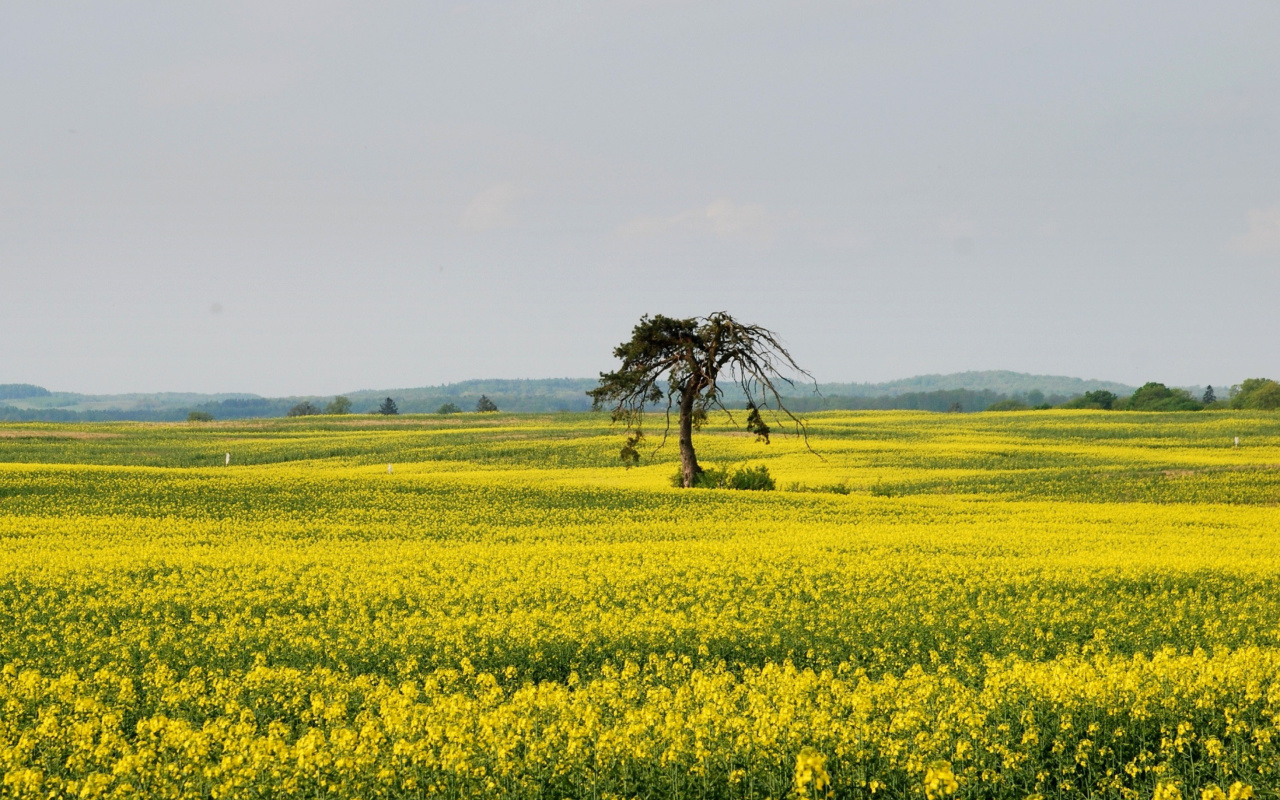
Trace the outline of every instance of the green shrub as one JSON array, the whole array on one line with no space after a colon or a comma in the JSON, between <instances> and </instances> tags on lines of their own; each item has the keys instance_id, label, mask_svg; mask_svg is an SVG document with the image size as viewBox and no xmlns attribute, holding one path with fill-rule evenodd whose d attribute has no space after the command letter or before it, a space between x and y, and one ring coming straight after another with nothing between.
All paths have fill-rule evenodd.
<instances>
[{"instance_id":1,"label":"green shrub","mask_svg":"<svg viewBox=\"0 0 1280 800\"><path fill-rule=\"evenodd\" d=\"M847 495L852 492L852 488L847 480L838 483L828 484L809 484L798 482L791 483L785 487L785 491L791 492L808 493L829 493L843 495Z\"/></svg>"},{"instance_id":2,"label":"green shrub","mask_svg":"<svg viewBox=\"0 0 1280 800\"><path fill-rule=\"evenodd\" d=\"M206 422L213 421L214 418L212 414L204 411L191 411L187 416L187 420L190 422Z\"/></svg>"},{"instance_id":3,"label":"green shrub","mask_svg":"<svg viewBox=\"0 0 1280 800\"><path fill-rule=\"evenodd\" d=\"M1114 408L1118 400L1117 396L1112 392L1104 390L1094 390L1086 393L1063 404L1062 408L1073 409L1091 409L1110 410Z\"/></svg>"},{"instance_id":4,"label":"green shrub","mask_svg":"<svg viewBox=\"0 0 1280 800\"><path fill-rule=\"evenodd\" d=\"M726 489L756 491L771 491L776 489L776 484L765 465L754 467L741 467L732 471L711 467L703 468L695 477L693 488L712 489ZM678 488L683 487L683 471L678 468L671 478L671 486Z\"/></svg>"},{"instance_id":5,"label":"green shrub","mask_svg":"<svg viewBox=\"0 0 1280 800\"><path fill-rule=\"evenodd\" d=\"M1028 410L1029 406L1024 402L1016 398L1010 398L1005 400L997 402L987 407L986 411L990 412L995 411L1015 411Z\"/></svg>"},{"instance_id":6,"label":"green shrub","mask_svg":"<svg viewBox=\"0 0 1280 800\"><path fill-rule=\"evenodd\" d=\"M757 491L771 491L775 489L776 485L766 466L760 465L755 467L744 467L737 470L728 477L727 488L738 490Z\"/></svg>"}]
</instances>

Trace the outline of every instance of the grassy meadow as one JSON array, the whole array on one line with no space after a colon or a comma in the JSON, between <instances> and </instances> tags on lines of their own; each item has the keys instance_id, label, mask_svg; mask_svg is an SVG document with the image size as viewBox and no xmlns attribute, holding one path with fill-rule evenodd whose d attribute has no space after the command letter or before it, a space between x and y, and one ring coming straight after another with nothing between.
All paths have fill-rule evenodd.
<instances>
[{"instance_id":1,"label":"grassy meadow","mask_svg":"<svg viewBox=\"0 0 1280 800\"><path fill-rule=\"evenodd\" d=\"M767 446L716 418L695 439L705 466L767 465L777 491L674 490L675 441L626 470L617 458L622 435L600 414L348 417L209 423L0 423L0 796L18 798L483 798L1205 798L1280 797L1280 416L1265 412L1145 413L1051 411L1011 413L829 412L809 416L812 454L797 437L778 436Z\"/></svg>"}]
</instances>

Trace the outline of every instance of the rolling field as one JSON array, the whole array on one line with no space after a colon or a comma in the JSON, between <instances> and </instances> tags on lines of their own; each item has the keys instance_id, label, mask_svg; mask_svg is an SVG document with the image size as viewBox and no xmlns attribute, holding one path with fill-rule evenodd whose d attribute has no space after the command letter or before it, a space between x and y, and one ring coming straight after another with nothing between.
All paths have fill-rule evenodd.
<instances>
[{"instance_id":1,"label":"rolling field","mask_svg":"<svg viewBox=\"0 0 1280 800\"><path fill-rule=\"evenodd\" d=\"M617 460L622 435L600 414L329 417L204 424L0 425L0 797L176 797L881 798L1280 798L1280 416L1261 412L1158 414L1052 411L978 415L836 411L810 416L813 455L794 437L763 445L716 419L695 440L704 466L767 465L779 485L775 492L670 489L676 442L628 471Z\"/></svg>"}]
</instances>

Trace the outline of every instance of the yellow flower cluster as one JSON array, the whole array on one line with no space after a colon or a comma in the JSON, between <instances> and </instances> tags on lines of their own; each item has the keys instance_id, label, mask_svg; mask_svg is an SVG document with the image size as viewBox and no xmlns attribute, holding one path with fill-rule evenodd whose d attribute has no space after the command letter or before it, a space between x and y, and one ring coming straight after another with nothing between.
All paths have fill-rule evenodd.
<instances>
[{"instance_id":1,"label":"yellow flower cluster","mask_svg":"<svg viewBox=\"0 0 1280 800\"><path fill-rule=\"evenodd\" d=\"M617 433L590 414L497 419L298 420L208 425L0 426L0 797L719 797L1250 798L1280 784L1280 506L1280 420L1259 412L1154 415L1084 412L969 415L834 412L812 418L813 457L795 437L764 446L715 419L697 441L707 464L766 464L785 492L678 491L668 486L674 453L662 450L631 471L617 465Z\"/></svg>"}]
</instances>

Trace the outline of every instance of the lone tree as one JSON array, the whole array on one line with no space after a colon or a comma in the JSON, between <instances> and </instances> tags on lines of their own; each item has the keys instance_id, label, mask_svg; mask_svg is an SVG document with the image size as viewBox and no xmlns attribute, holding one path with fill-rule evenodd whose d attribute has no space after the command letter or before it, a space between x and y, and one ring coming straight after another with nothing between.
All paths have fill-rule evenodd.
<instances>
[{"instance_id":1,"label":"lone tree","mask_svg":"<svg viewBox=\"0 0 1280 800\"><path fill-rule=\"evenodd\" d=\"M394 400L390 397L386 397L377 409L377 413L384 415L394 415L398 414L398 407Z\"/></svg>"},{"instance_id":2,"label":"lone tree","mask_svg":"<svg viewBox=\"0 0 1280 800\"><path fill-rule=\"evenodd\" d=\"M333 401L326 405L324 413L334 415L350 414L352 407L352 403L348 397L344 396L336 396Z\"/></svg>"},{"instance_id":3,"label":"lone tree","mask_svg":"<svg viewBox=\"0 0 1280 800\"><path fill-rule=\"evenodd\" d=\"M599 385L588 392L595 410L609 405L614 422L625 422L628 435L620 455L628 465L638 462L645 406L667 403L663 444L670 430L672 408L678 409L678 437L683 488L693 487L702 470L697 461L692 439L693 431L700 428L709 409L718 408L732 414L723 402L723 384L739 386L747 401L746 428L767 444L771 430L760 410L781 411L804 433L804 424L786 408L778 391L778 384L795 385L782 371L812 379L811 374L799 367L772 331L759 326L742 324L723 311L704 317L677 319L660 315L644 316L634 328L632 338L614 349L614 355L623 362L617 370L600 374Z\"/></svg>"},{"instance_id":4,"label":"lone tree","mask_svg":"<svg viewBox=\"0 0 1280 800\"><path fill-rule=\"evenodd\" d=\"M482 394L478 400L476 406L476 412L483 413L498 412L499 410L498 406L486 395Z\"/></svg>"},{"instance_id":5,"label":"lone tree","mask_svg":"<svg viewBox=\"0 0 1280 800\"><path fill-rule=\"evenodd\" d=\"M1216 394L1211 384L1205 390L1200 401L1205 405L1211 405L1217 402Z\"/></svg>"},{"instance_id":6,"label":"lone tree","mask_svg":"<svg viewBox=\"0 0 1280 800\"><path fill-rule=\"evenodd\" d=\"M309 401L304 401L295 405L287 412L287 416L293 417L317 415L322 412L319 408Z\"/></svg>"}]
</instances>

